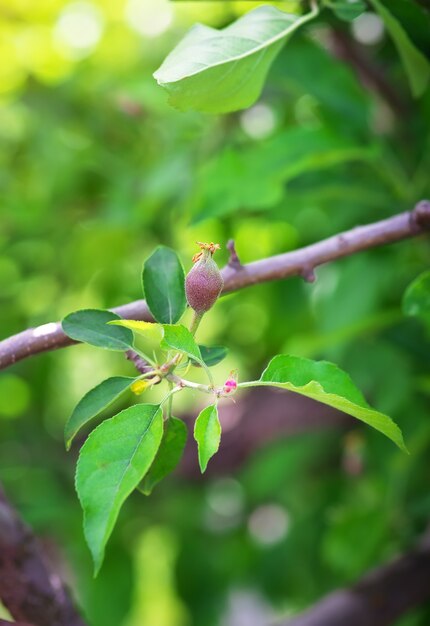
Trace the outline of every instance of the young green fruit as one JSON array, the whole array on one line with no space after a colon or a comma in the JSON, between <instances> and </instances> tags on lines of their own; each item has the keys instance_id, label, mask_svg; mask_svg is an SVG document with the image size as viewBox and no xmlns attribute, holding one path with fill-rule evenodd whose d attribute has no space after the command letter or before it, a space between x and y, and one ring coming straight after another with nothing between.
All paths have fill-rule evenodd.
<instances>
[{"instance_id":1,"label":"young green fruit","mask_svg":"<svg viewBox=\"0 0 430 626\"><path fill-rule=\"evenodd\" d=\"M202 315L212 307L219 296L223 286L223 280L217 264L212 258L215 251L220 248L219 244L207 243L198 243L202 251L195 255L193 259L194 265L187 275L185 281L185 287L187 299L190 306L198 315Z\"/></svg>"}]
</instances>

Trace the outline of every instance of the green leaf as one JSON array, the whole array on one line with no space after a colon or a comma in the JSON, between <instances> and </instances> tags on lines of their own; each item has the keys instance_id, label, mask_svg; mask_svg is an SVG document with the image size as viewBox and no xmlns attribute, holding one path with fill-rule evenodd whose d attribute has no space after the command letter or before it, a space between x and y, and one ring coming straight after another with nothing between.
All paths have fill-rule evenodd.
<instances>
[{"instance_id":1,"label":"green leaf","mask_svg":"<svg viewBox=\"0 0 430 626\"><path fill-rule=\"evenodd\" d=\"M164 332L162 325L154 322L149 322L137 320L132 320L119 319L108 323L111 325L115 325L130 329L135 333L149 339L160 342L163 337Z\"/></svg>"},{"instance_id":2,"label":"green leaf","mask_svg":"<svg viewBox=\"0 0 430 626\"><path fill-rule=\"evenodd\" d=\"M136 378L132 377L112 377L105 380L89 391L84 395L75 408L65 427L65 436L66 448L69 450L73 439L81 428L102 411L115 401L123 392L129 388Z\"/></svg>"},{"instance_id":3,"label":"green leaf","mask_svg":"<svg viewBox=\"0 0 430 626\"><path fill-rule=\"evenodd\" d=\"M213 455L218 451L221 437L221 425L219 421L217 405L211 405L202 410L196 420L194 430L194 437L198 445L198 451L199 463L202 473L205 472L208 462Z\"/></svg>"},{"instance_id":4,"label":"green leaf","mask_svg":"<svg viewBox=\"0 0 430 626\"><path fill-rule=\"evenodd\" d=\"M272 6L259 6L220 31L201 24L194 25L183 39L169 55L154 75L159 85L165 88L169 95L169 103L181 110L191 109L211 113L224 113L249 107L256 101L260 94L268 71L275 58L290 35L298 28L317 15L317 9L301 17L285 13Z\"/></svg>"},{"instance_id":5,"label":"green leaf","mask_svg":"<svg viewBox=\"0 0 430 626\"><path fill-rule=\"evenodd\" d=\"M175 325L163 325L164 333L164 337L160 345L165 348L170 348L182 352L192 359L197 361L201 364L204 364L200 350L191 332L185 327L182 325L179 324Z\"/></svg>"},{"instance_id":6,"label":"green leaf","mask_svg":"<svg viewBox=\"0 0 430 626\"><path fill-rule=\"evenodd\" d=\"M187 305L185 293L185 277L183 267L175 251L167 247L159 246L144 263L142 278L145 298L150 311L156 321L171 324L177 322L184 312Z\"/></svg>"},{"instance_id":7,"label":"green leaf","mask_svg":"<svg viewBox=\"0 0 430 626\"><path fill-rule=\"evenodd\" d=\"M161 341L160 344L163 349L173 349L182 352L194 360L198 361L201 365L205 366L199 347L190 331L184 326L180 324L160 324L119 319L111 322L112 325L119 326L132 330L143 336L154 337L157 331L161 329L160 337Z\"/></svg>"},{"instance_id":8,"label":"green leaf","mask_svg":"<svg viewBox=\"0 0 430 626\"><path fill-rule=\"evenodd\" d=\"M361 15L366 9L366 3L362 0L335 0L327 5L333 10L333 11L338 18L345 21L352 21Z\"/></svg>"},{"instance_id":9,"label":"green leaf","mask_svg":"<svg viewBox=\"0 0 430 626\"><path fill-rule=\"evenodd\" d=\"M84 533L93 557L96 575L99 571L104 557L105 546L114 526L123 502L141 481L153 462L161 441L163 432L163 417L159 405L141 404L131 407L103 422L92 432L81 449L76 472L76 488L84 513Z\"/></svg>"},{"instance_id":10,"label":"green leaf","mask_svg":"<svg viewBox=\"0 0 430 626\"><path fill-rule=\"evenodd\" d=\"M414 316L418 316L422 318L428 323L430 324L430 271L426 271L416 278L409 286L406 290L403 299L403 310L406 315Z\"/></svg>"},{"instance_id":11,"label":"green leaf","mask_svg":"<svg viewBox=\"0 0 430 626\"><path fill-rule=\"evenodd\" d=\"M426 90L430 77L430 63L424 55L414 44L409 37L408 33L404 29L400 21L378 0L370 0L382 19L388 32L392 38L407 74L411 90L415 97L421 96Z\"/></svg>"},{"instance_id":12,"label":"green leaf","mask_svg":"<svg viewBox=\"0 0 430 626\"><path fill-rule=\"evenodd\" d=\"M199 349L203 360L206 366L210 367L215 365L222 361L226 357L228 352L227 348L220 346L216 346L208 347L203 345L199 345Z\"/></svg>"},{"instance_id":13,"label":"green leaf","mask_svg":"<svg viewBox=\"0 0 430 626\"><path fill-rule=\"evenodd\" d=\"M373 409L369 406L361 393L355 386L349 376L335 365L325 361L314 361L304 358L286 355L278 355L273 358L263 373L259 381L239 384L239 387L258 385L268 385L280 387L316 400L346 413L368 424L388 437L401 449L407 452L400 429L389 417Z\"/></svg>"},{"instance_id":14,"label":"green leaf","mask_svg":"<svg viewBox=\"0 0 430 626\"><path fill-rule=\"evenodd\" d=\"M208 371L207 365L203 359L199 347L190 331L184 326L180 324L160 324L119 319L111 322L110 324L130 329L144 336L153 337L159 328L161 331L161 340L160 344L161 348L166 350L171 349L176 350L185 354L191 359L197 362Z\"/></svg>"},{"instance_id":15,"label":"green leaf","mask_svg":"<svg viewBox=\"0 0 430 626\"><path fill-rule=\"evenodd\" d=\"M108 325L108 322L122 319L117 315L110 311L94 309L87 309L71 313L63 319L62 324L63 331L72 339L106 349L124 351L132 347L133 343L133 335L129 329Z\"/></svg>"},{"instance_id":16,"label":"green leaf","mask_svg":"<svg viewBox=\"0 0 430 626\"><path fill-rule=\"evenodd\" d=\"M156 484L173 471L178 464L182 456L185 447L187 436L187 428L183 421L172 416L166 423L163 437L157 454L147 474L139 486L139 490L146 495L150 495Z\"/></svg>"}]
</instances>

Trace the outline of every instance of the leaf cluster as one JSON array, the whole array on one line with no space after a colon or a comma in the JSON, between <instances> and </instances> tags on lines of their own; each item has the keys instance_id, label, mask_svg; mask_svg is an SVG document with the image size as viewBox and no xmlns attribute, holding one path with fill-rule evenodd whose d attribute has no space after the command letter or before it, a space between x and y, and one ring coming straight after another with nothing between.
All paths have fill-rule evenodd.
<instances>
[{"instance_id":1,"label":"leaf cluster","mask_svg":"<svg viewBox=\"0 0 430 626\"><path fill-rule=\"evenodd\" d=\"M94 309L72 312L62 322L63 329L72 339L109 350L137 353L151 368L135 377L112 377L105 380L87 393L77 405L65 427L65 440L68 449L79 431L116 400L129 390L139 394L156 384L167 382L169 391L160 404L141 403L133 405L101 423L87 438L80 451L76 474L76 488L84 513L84 533L93 556L96 574L102 565L106 542L110 537L122 505L131 492L137 489L148 496L156 484L175 469L181 458L187 440L187 430L184 422L172 416L172 396L188 388L210 395L210 402L195 419L194 431L201 471L205 471L209 461L219 449L222 431L218 411L218 401L232 392L229 386L216 386L209 368L225 357L226 351L223 347L199 347L192 332L178 322L185 310L184 271L179 258L173 250L159 246L143 265L143 287L149 310L155 319L155 323L122 319L112 312ZM282 388L314 399L351 415L380 431L406 452L402 435L396 424L387 416L371 408L347 374L331 363L278 354L272 359L259 380L239 383L238 388L269 385ZM206 373L209 384L203 385L178 376L181 366L187 369L198 364ZM136 345L136 336L155 337L160 353L149 356ZM185 356L188 363L180 363Z\"/></svg>"}]
</instances>

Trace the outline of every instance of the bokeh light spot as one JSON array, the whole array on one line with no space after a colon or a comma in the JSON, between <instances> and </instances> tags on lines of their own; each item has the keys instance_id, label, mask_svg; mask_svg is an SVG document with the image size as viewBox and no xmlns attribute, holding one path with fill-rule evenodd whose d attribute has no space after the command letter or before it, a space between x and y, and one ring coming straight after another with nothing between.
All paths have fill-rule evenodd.
<instances>
[{"instance_id":1,"label":"bokeh light spot","mask_svg":"<svg viewBox=\"0 0 430 626\"><path fill-rule=\"evenodd\" d=\"M141 34L148 37L155 37L165 32L171 24L173 19L173 11L171 6L167 0L159 0L155 3L151 0L129 0L126 5L125 14L126 20L129 26Z\"/></svg>"},{"instance_id":2,"label":"bokeh light spot","mask_svg":"<svg viewBox=\"0 0 430 626\"><path fill-rule=\"evenodd\" d=\"M263 545L270 545L280 542L286 536L289 525L289 518L287 513L284 508L276 504L268 504L259 507L253 511L248 520L248 528L251 535L257 542Z\"/></svg>"},{"instance_id":3,"label":"bokeh light spot","mask_svg":"<svg viewBox=\"0 0 430 626\"><path fill-rule=\"evenodd\" d=\"M374 13L364 13L355 19L352 24L352 32L355 39L361 43L367 45L373 45L378 43L382 40L384 33L384 25L382 19Z\"/></svg>"},{"instance_id":4,"label":"bokeh light spot","mask_svg":"<svg viewBox=\"0 0 430 626\"><path fill-rule=\"evenodd\" d=\"M103 17L99 9L90 3L84 2L78 2L67 5L60 15L55 28L55 36L58 41L68 47L74 52L76 56L84 56L92 51L96 46L100 40L103 32L104 24Z\"/></svg>"},{"instance_id":5,"label":"bokeh light spot","mask_svg":"<svg viewBox=\"0 0 430 626\"><path fill-rule=\"evenodd\" d=\"M254 139L261 139L270 136L276 127L276 118L273 109L264 103L259 103L243 112L240 117L241 126L245 133Z\"/></svg>"}]
</instances>

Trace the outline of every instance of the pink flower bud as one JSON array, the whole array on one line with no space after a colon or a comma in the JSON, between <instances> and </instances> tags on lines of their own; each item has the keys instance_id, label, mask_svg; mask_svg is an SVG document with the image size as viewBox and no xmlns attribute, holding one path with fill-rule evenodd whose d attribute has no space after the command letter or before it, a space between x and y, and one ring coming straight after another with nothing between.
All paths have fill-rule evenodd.
<instances>
[{"instance_id":1,"label":"pink flower bud","mask_svg":"<svg viewBox=\"0 0 430 626\"><path fill-rule=\"evenodd\" d=\"M224 384L224 392L226 393L230 393L236 390L237 388L237 382L233 379L228 379Z\"/></svg>"},{"instance_id":2,"label":"pink flower bud","mask_svg":"<svg viewBox=\"0 0 430 626\"><path fill-rule=\"evenodd\" d=\"M238 380L237 370L232 370L234 371L230 372L229 378L225 381L223 388L223 392L227 394L229 394L235 392L237 388L237 378Z\"/></svg>"}]
</instances>

